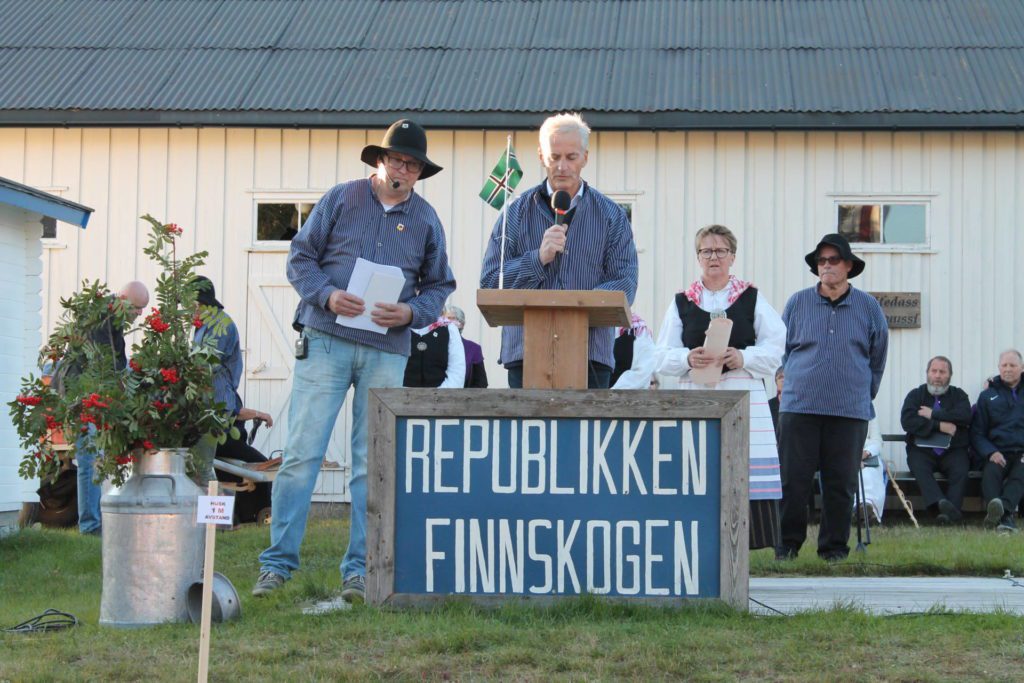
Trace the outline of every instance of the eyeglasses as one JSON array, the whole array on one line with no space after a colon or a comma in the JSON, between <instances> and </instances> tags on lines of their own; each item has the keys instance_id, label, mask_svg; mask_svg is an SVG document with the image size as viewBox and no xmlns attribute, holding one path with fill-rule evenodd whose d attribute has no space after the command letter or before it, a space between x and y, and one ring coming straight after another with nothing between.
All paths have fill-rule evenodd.
<instances>
[{"instance_id":1,"label":"eyeglasses","mask_svg":"<svg viewBox=\"0 0 1024 683\"><path fill-rule=\"evenodd\" d=\"M731 250L723 248L716 249L701 249L697 251L698 257L705 260L709 260L713 257L720 259L724 259L733 252Z\"/></svg>"},{"instance_id":2,"label":"eyeglasses","mask_svg":"<svg viewBox=\"0 0 1024 683\"><path fill-rule=\"evenodd\" d=\"M826 257L820 256L816 258L817 265L821 266L826 264L833 265L837 265L844 260L841 256L835 255Z\"/></svg>"},{"instance_id":3,"label":"eyeglasses","mask_svg":"<svg viewBox=\"0 0 1024 683\"><path fill-rule=\"evenodd\" d=\"M384 159L391 170L400 170L404 167L411 173L418 173L422 171L424 167L423 162L415 159L403 159L388 155L384 155Z\"/></svg>"}]
</instances>

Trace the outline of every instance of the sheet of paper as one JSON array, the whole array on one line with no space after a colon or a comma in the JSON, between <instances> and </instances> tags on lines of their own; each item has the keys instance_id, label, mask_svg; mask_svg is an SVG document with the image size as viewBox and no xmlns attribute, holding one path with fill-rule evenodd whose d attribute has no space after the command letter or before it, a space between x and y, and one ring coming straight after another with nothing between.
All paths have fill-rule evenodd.
<instances>
[{"instance_id":1,"label":"sheet of paper","mask_svg":"<svg viewBox=\"0 0 1024 683\"><path fill-rule=\"evenodd\" d=\"M711 320L707 331L704 346L706 353L716 356L723 354L727 349L733 323L727 318L716 318ZM714 386L719 382L724 367L720 364L691 370L690 375L691 381L709 386Z\"/></svg>"},{"instance_id":2,"label":"sheet of paper","mask_svg":"<svg viewBox=\"0 0 1024 683\"><path fill-rule=\"evenodd\" d=\"M233 515L233 508L235 500L234 496L199 496L197 500L197 524L232 525Z\"/></svg>"},{"instance_id":3,"label":"sheet of paper","mask_svg":"<svg viewBox=\"0 0 1024 683\"><path fill-rule=\"evenodd\" d=\"M387 328L374 323L371 318L371 313L376 303L397 303L405 283L405 276L399 267L378 264L358 257L347 288L348 292L363 299L365 303L364 313L355 317L336 316L336 322L343 326L383 334L387 333Z\"/></svg>"}]
</instances>

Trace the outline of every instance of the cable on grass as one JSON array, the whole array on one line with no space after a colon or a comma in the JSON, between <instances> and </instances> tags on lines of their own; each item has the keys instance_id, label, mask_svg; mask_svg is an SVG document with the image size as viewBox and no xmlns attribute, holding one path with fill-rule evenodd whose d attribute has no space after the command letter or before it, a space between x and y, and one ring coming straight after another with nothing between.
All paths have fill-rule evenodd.
<instances>
[{"instance_id":1,"label":"cable on grass","mask_svg":"<svg viewBox=\"0 0 1024 683\"><path fill-rule=\"evenodd\" d=\"M8 633L37 633L63 630L78 625L79 621L74 615L50 608L40 614L13 627L3 629Z\"/></svg>"},{"instance_id":2,"label":"cable on grass","mask_svg":"<svg viewBox=\"0 0 1024 683\"><path fill-rule=\"evenodd\" d=\"M773 612L778 615L788 617L793 616L770 606L753 598L748 596L748 600L764 608Z\"/></svg>"}]
</instances>

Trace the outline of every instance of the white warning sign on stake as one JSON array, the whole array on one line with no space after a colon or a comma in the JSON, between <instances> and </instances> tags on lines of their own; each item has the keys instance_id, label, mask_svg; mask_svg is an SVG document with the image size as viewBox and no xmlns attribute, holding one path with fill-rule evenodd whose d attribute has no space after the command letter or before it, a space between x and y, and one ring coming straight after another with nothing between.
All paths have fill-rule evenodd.
<instances>
[{"instance_id":1,"label":"white warning sign on stake","mask_svg":"<svg viewBox=\"0 0 1024 683\"><path fill-rule=\"evenodd\" d=\"M198 496L197 523L201 524L232 525L233 519L234 496Z\"/></svg>"}]
</instances>

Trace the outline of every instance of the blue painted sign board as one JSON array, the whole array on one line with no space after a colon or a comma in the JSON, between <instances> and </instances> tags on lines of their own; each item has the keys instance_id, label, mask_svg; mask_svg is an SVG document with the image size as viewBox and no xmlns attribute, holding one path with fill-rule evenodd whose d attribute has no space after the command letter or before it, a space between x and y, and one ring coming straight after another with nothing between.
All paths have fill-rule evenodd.
<instances>
[{"instance_id":1,"label":"blue painted sign board","mask_svg":"<svg viewBox=\"0 0 1024 683\"><path fill-rule=\"evenodd\" d=\"M394 592L399 594L505 596L571 595L590 593L613 596L673 598L711 598L720 596L721 494L721 421L716 419L513 418L397 417L394 434Z\"/></svg>"}]
</instances>

